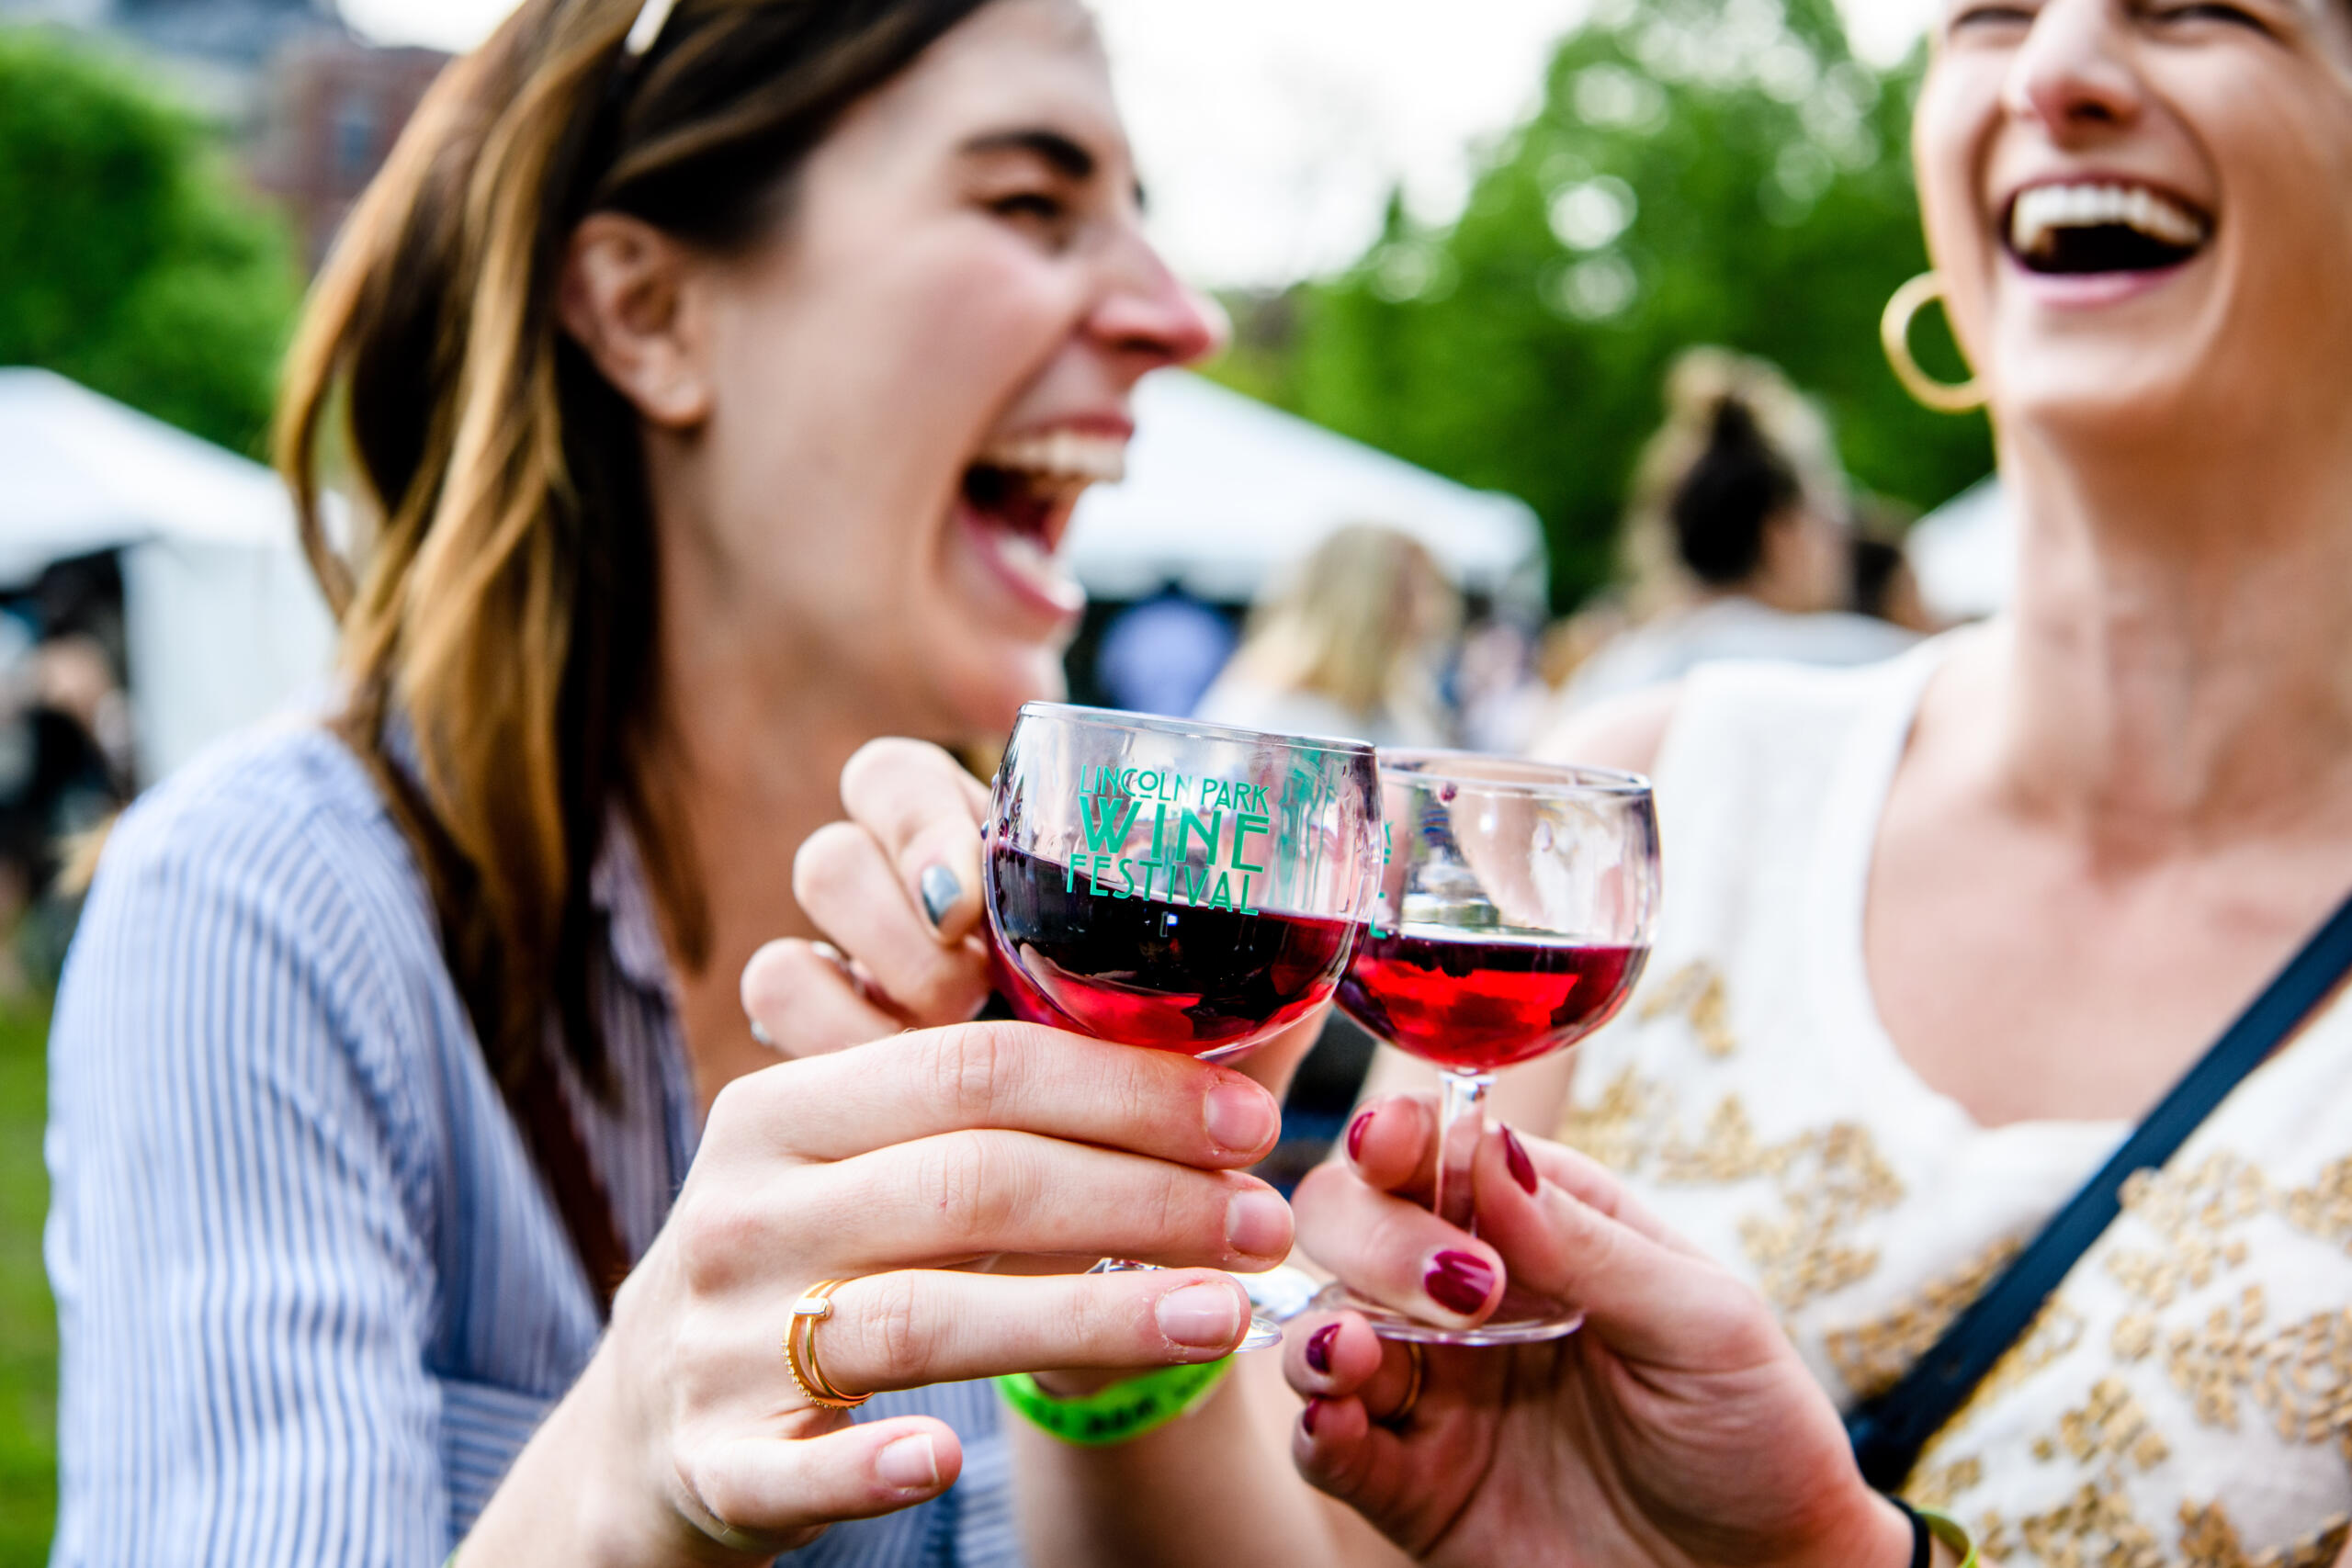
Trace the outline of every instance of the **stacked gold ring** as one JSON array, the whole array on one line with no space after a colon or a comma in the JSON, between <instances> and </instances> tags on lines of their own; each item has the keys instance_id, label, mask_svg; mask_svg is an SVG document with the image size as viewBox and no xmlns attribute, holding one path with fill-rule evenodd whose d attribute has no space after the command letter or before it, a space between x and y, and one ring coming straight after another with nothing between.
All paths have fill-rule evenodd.
<instances>
[{"instance_id":1,"label":"stacked gold ring","mask_svg":"<svg viewBox=\"0 0 2352 1568\"><path fill-rule=\"evenodd\" d=\"M1404 1340L1408 1368L1408 1381L1403 1395L1395 1408L1378 1420L1378 1424L1390 1428L1401 1428L1410 1418L1421 1396L1425 1379L1425 1353L1419 1342Z\"/></svg>"},{"instance_id":2,"label":"stacked gold ring","mask_svg":"<svg viewBox=\"0 0 2352 1568\"><path fill-rule=\"evenodd\" d=\"M816 1325L831 1315L834 1305L830 1298L849 1280L834 1280L815 1284L792 1308L792 1322L784 1342L785 1356L793 1379L806 1398L814 1404L830 1409L854 1409L869 1401L871 1393L851 1394L836 1387L824 1376L817 1359L815 1345Z\"/></svg>"}]
</instances>

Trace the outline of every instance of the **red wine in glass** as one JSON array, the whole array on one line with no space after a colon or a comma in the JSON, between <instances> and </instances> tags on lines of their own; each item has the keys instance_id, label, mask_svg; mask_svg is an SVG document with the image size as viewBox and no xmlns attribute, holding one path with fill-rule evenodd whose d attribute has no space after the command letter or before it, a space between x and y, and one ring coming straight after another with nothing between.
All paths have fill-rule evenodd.
<instances>
[{"instance_id":1,"label":"red wine in glass","mask_svg":"<svg viewBox=\"0 0 2352 1568\"><path fill-rule=\"evenodd\" d=\"M1476 1232L1473 1168L1485 1131L1484 1100L1496 1071L1568 1048L1610 1020L1624 1003L1646 962L1658 891L1657 826L1648 781L1618 772L1441 751L1383 750L1378 768L1386 849L1371 917L1337 992L1341 1008L1378 1039L1441 1067L1444 1082L1430 1208L1448 1224ZM1504 1294L1468 1325L1430 1321L1330 1285L1317 1304L1360 1312L1383 1337L1464 1345L1531 1343L1573 1332L1583 1319L1572 1303L1550 1301L1507 1282ZM1467 1315L1433 1297L1425 1312Z\"/></svg>"},{"instance_id":2,"label":"red wine in glass","mask_svg":"<svg viewBox=\"0 0 2352 1568\"><path fill-rule=\"evenodd\" d=\"M1545 1055L1589 1034L1615 1014L1641 973L1648 949L1634 944L1581 942L1542 933L1487 933L1440 927L1365 934L1338 990L1343 1008L1375 1036L1412 1055L1455 1072L1486 1073Z\"/></svg>"},{"instance_id":3,"label":"red wine in glass","mask_svg":"<svg viewBox=\"0 0 2352 1568\"><path fill-rule=\"evenodd\" d=\"M1341 974L1354 926L1345 919L1193 905L1180 899L1147 897L1167 868L1133 861L1109 883L1001 842L991 848L988 868L996 940L1021 955L1019 964L998 963L1008 1000L1021 1017L1118 1042L1202 1055L1219 1055L1253 1043L1300 1020L1329 997Z\"/></svg>"},{"instance_id":4,"label":"red wine in glass","mask_svg":"<svg viewBox=\"0 0 2352 1568\"><path fill-rule=\"evenodd\" d=\"M1213 1061L1233 1059L1309 1014L1333 994L1363 914L1380 848L1375 756L1370 745L1035 702L1023 707L992 785L982 881L996 985L1018 1016L1117 1044L1177 1052ZM1259 1317L1240 1344L1247 1350L1280 1342L1280 1329ZM1106 1259L1100 1269L1124 1270L1144 1265Z\"/></svg>"}]
</instances>

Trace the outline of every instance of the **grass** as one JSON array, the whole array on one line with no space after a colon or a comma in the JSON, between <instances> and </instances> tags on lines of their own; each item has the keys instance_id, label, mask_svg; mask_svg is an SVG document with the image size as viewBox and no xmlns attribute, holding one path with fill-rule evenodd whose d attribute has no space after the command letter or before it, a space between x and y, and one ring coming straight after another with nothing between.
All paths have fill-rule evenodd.
<instances>
[{"instance_id":1,"label":"grass","mask_svg":"<svg viewBox=\"0 0 2352 1568\"><path fill-rule=\"evenodd\" d=\"M54 1313L40 1258L40 1234L49 1195L41 1146L45 1112L46 1010L26 1002L0 1002L0 1568L35 1568L47 1561L55 1507L56 1340Z\"/></svg>"}]
</instances>

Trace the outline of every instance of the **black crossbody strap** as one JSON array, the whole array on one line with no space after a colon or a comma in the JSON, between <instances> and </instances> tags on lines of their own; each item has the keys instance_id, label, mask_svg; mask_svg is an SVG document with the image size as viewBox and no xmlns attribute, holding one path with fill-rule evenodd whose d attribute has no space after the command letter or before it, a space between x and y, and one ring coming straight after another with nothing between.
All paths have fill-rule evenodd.
<instances>
[{"instance_id":1,"label":"black crossbody strap","mask_svg":"<svg viewBox=\"0 0 2352 1568\"><path fill-rule=\"evenodd\" d=\"M1863 1474L1870 1484L1888 1491L1903 1483L1928 1441L1944 1427L2003 1354L2024 1334L2049 1297L2120 1212L2121 1188L2139 1170L2162 1168L2236 1087L2282 1043L2352 970L2352 898L2347 899L2031 1242L1891 1390L1852 1413L1846 1425Z\"/></svg>"}]
</instances>

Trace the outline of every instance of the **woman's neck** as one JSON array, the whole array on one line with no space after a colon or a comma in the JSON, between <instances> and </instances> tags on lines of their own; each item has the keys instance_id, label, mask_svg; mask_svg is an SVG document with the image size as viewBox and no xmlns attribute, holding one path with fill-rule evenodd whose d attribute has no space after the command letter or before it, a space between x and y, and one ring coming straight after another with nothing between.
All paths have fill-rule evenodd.
<instances>
[{"instance_id":1,"label":"woman's neck","mask_svg":"<svg viewBox=\"0 0 2352 1568\"><path fill-rule=\"evenodd\" d=\"M772 1049L752 1040L739 998L739 977L752 953L769 940L820 937L792 895L794 859L804 840L842 815L838 781L848 759L889 716L859 704L810 669L807 653L716 615L694 616L667 603L658 689L659 737L641 764L645 786L680 841L664 848L687 857L705 918L707 942L696 956L686 953L677 911L663 910L663 924L688 1054L705 1108L729 1080L775 1061Z\"/></svg>"},{"instance_id":2,"label":"woman's neck","mask_svg":"<svg viewBox=\"0 0 2352 1568\"><path fill-rule=\"evenodd\" d=\"M2276 447L2183 462L2146 450L2104 460L2029 430L2003 441L2003 468L2023 542L2014 639L2004 675L2008 728L1996 740L1996 786L2015 808L2083 834L2094 857L2127 864L2250 835L2294 831L2352 799L2352 471L2333 447L2302 460Z\"/></svg>"}]
</instances>

